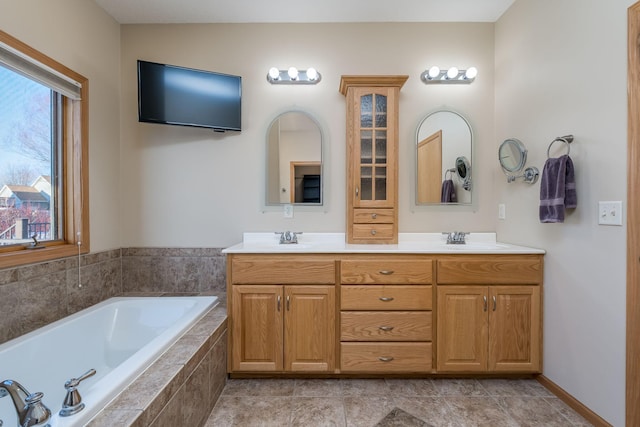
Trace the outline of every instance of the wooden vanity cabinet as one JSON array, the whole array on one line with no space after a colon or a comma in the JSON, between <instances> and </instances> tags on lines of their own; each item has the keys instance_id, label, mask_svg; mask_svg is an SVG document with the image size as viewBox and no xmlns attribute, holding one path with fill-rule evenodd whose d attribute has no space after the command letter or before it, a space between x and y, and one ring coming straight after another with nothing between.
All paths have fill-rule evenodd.
<instances>
[{"instance_id":1,"label":"wooden vanity cabinet","mask_svg":"<svg viewBox=\"0 0 640 427\"><path fill-rule=\"evenodd\" d=\"M398 165L398 105L399 92L409 76L341 76L340 91L346 98L347 192L347 234L346 239L348 243L397 243L398 225L397 187Z\"/></svg>"},{"instance_id":2,"label":"wooden vanity cabinet","mask_svg":"<svg viewBox=\"0 0 640 427\"><path fill-rule=\"evenodd\" d=\"M432 371L432 337L433 263L432 258L392 256L349 257L341 262L340 307L340 370L346 373L427 373Z\"/></svg>"},{"instance_id":3,"label":"wooden vanity cabinet","mask_svg":"<svg viewBox=\"0 0 640 427\"><path fill-rule=\"evenodd\" d=\"M230 280L231 333L230 340L230 372L335 372L335 306L335 261L311 256L232 255L228 257Z\"/></svg>"},{"instance_id":4,"label":"wooden vanity cabinet","mask_svg":"<svg viewBox=\"0 0 640 427\"><path fill-rule=\"evenodd\" d=\"M541 372L541 305L542 257L535 255L502 256L480 255L467 255L458 257L441 257L437 263L437 372L485 372L536 373Z\"/></svg>"}]
</instances>

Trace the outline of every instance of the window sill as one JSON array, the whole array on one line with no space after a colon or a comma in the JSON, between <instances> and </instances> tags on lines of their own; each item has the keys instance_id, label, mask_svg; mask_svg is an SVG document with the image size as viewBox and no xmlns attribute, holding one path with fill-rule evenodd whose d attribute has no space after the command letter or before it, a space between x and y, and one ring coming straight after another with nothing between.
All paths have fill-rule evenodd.
<instances>
[{"instance_id":1,"label":"window sill","mask_svg":"<svg viewBox=\"0 0 640 427\"><path fill-rule=\"evenodd\" d=\"M77 245L71 244L55 244L55 243L40 249L24 249L15 251L0 253L0 269L15 267L28 264L32 264L78 255L78 249ZM89 252L88 248L83 244L80 249L81 254Z\"/></svg>"}]
</instances>

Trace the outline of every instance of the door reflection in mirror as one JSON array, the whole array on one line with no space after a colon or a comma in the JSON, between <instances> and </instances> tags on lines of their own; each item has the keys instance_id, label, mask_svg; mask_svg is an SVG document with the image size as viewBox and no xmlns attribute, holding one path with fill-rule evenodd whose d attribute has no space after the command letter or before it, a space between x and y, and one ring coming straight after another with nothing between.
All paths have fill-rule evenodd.
<instances>
[{"instance_id":1,"label":"door reflection in mirror","mask_svg":"<svg viewBox=\"0 0 640 427\"><path fill-rule=\"evenodd\" d=\"M323 200L322 157L322 134L318 123L307 113L300 111L289 111L278 116L271 124L267 133L267 176L266 205L290 204L321 205Z\"/></svg>"},{"instance_id":2,"label":"door reflection in mirror","mask_svg":"<svg viewBox=\"0 0 640 427\"><path fill-rule=\"evenodd\" d=\"M472 204L472 130L467 120L458 113L447 110L439 110L428 115L422 120L417 129L416 152L416 205L449 203Z\"/></svg>"}]
</instances>

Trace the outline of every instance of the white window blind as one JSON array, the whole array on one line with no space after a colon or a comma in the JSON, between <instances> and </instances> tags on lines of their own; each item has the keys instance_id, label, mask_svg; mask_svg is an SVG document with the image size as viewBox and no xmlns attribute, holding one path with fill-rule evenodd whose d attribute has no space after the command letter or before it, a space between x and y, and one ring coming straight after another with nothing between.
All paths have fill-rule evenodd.
<instances>
[{"instance_id":1,"label":"white window blind","mask_svg":"<svg viewBox=\"0 0 640 427\"><path fill-rule=\"evenodd\" d=\"M0 64L10 69L44 85L61 94L73 100L80 100L82 84L34 59L27 56L3 43L0 43Z\"/></svg>"}]
</instances>

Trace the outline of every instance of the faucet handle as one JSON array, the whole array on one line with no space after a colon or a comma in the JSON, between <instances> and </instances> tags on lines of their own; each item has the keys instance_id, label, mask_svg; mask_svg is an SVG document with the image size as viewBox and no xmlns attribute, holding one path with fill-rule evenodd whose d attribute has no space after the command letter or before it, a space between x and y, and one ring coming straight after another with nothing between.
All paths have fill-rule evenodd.
<instances>
[{"instance_id":1,"label":"faucet handle","mask_svg":"<svg viewBox=\"0 0 640 427\"><path fill-rule=\"evenodd\" d=\"M25 410L26 411L21 425L24 427L28 427L41 425L51 418L51 412L41 401L44 395L41 391L28 395L25 401L26 405Z\"/></svg>"},{"instance_id":2,"label":"faucet handle","mask_svg":"<svg viewBox=\"0 0 640 427\"><path fill-rule=\"evenodd\" d=\"M65 383L65 388L68 392L71 388L74 388L78 386L80 382L96 374L97 371L94 369L90 369L79 377L80 378L72 378Z\"/></svg>"},{"instance_id":3,"label":"faucet handle","mask_svg":"<svg viewBox=\"0 0 640 427\"><path fill-rule=\"evenodd\" d=\"M67 391L62 408L59 412L59 415L65 417L73 415L81 411L85 407L80 394L77 389L80 382L96 374L96 369L90 369L78 378L73 378L67 381L64 386Z\"/></svg>"}]
</instances>

